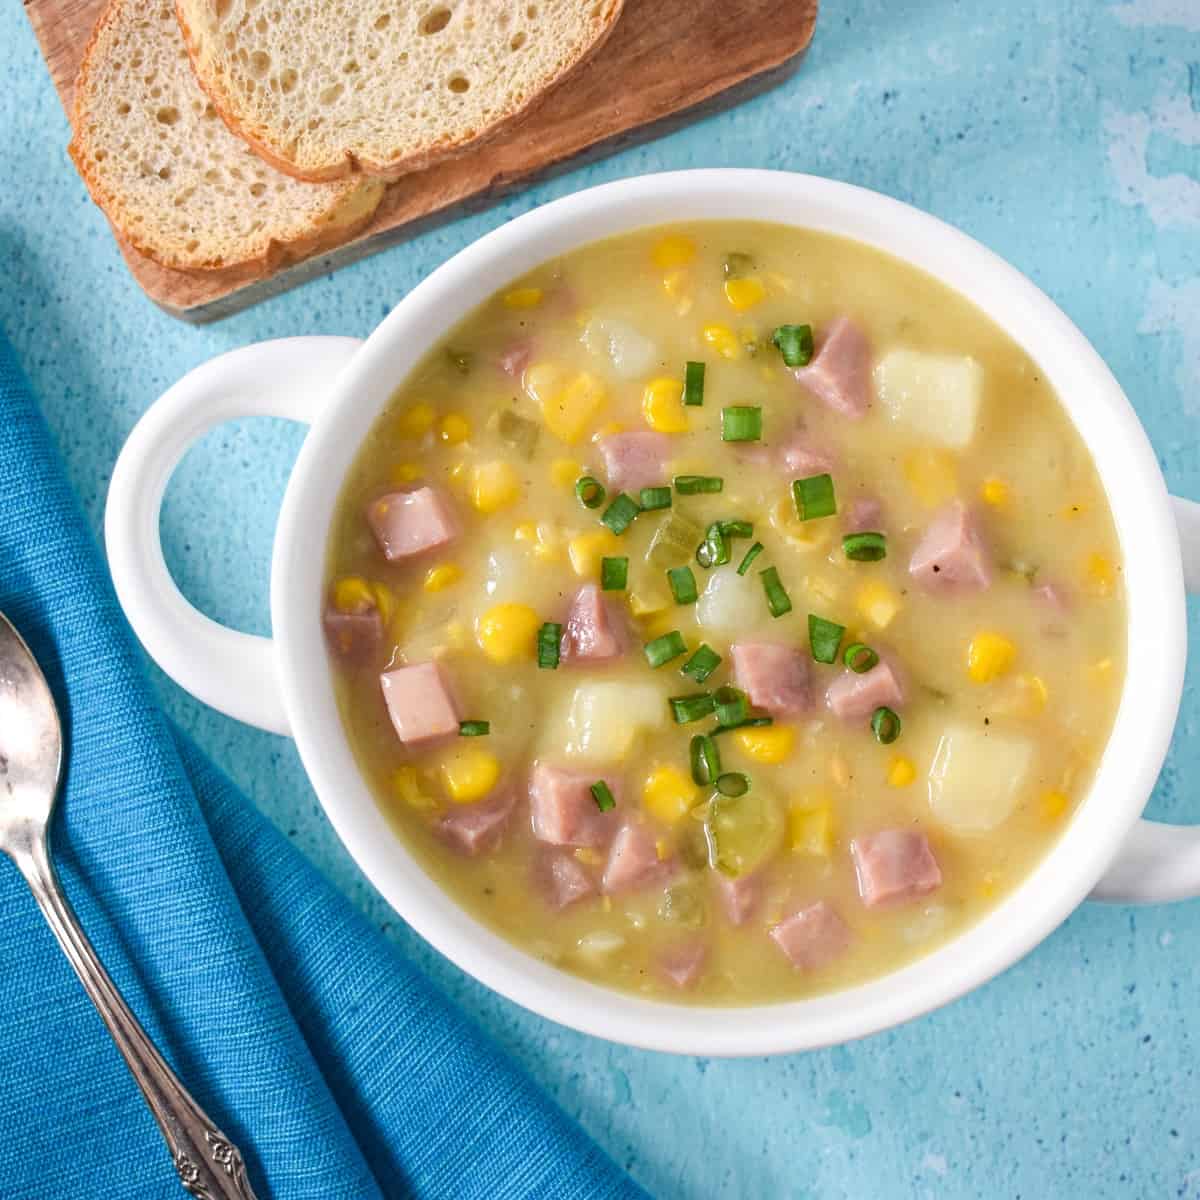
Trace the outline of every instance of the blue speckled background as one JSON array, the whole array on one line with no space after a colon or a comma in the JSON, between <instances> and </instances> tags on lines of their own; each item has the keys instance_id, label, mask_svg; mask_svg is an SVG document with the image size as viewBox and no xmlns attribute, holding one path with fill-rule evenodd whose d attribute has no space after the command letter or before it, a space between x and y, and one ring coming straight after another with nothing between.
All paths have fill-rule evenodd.
<instances>
[{"instance_id":1,"label":"blue speckled background","mask_svg":"<svg viewBox=\"0 0 1200 1200\"><path fill-rule=\"evenodd\" d=\"M816 172L890 192L959 225L1015 263L1057 299L1107 358L1145 421L1174 490L1200 498L1200 0L827 0L811 52L799 75L781 89L659 142L617 155L205 330L166 318L137 291L64 153L68 128L18 3L0 7L0 314L63 446L72 478L98 531L110 466L131 424L164 387L208 356L259 339L314 331L362 335L426 272L476 236L518 212L575 188L635 173L695 165L767 166ZM1138 909L1086 906L1030 958L961 1003L893 1032L833 1051L765 1061L678 1059L618 1048L560 1030L490 995L418 943L357 873L324 821L290 744L207 712L158 675L164 705L324 872L504 1043L652 1193L661 1198L1140 1197L1200 1197L1200 1108L1196 1073L1200 904ZM163 518L169 560L188 596L217 618L264 633L271 526L300 433L284 424L257 421L218 431L191 456L172 487ZM1171 760L1151 807L1155 815L1200 819L1191 780L1200 780L1196 672L1192 670Z\"/></svg>"}]
</instances>

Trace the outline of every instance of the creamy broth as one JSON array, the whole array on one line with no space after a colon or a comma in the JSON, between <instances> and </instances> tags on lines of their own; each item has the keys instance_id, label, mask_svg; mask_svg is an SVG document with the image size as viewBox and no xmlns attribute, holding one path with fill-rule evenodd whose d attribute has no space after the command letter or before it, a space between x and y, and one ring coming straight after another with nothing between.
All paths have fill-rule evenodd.
<instances>
[{"instance_id":1,"label":"creamy broth","mask_svg":"<svg viewBox=\"0 0 1200 1200\"><path fill-rule=\"evenodd\" d=\"M340 711L361 768L398 833L454 901L538 958L610 986L674 1000L746 1004L820 993L882 975L965 930L1023 879L1054 841L1087 789L1113 723L1123 675L1125 613L1118 546L1105 495L1084 444L1030 357L965 299L909 265L866 246L807 230L725 221L647 230L585 247L538 269L482 306L424 359L376 422L345 483L328 544L328 624ZM767 683L790 677L796 696L750 713L773 721L715 734L723 774L744 776L750 791L709 802L717 789L692 774L691 739L714 729L717 716L676 724L669 700L748 682L730 647L774 643ZM626 587L601 593L623 651L615 660L538 666L539 628L564 623L581 586L600 582L604 558L627 559ZM670 508L640 512L619 536L600 522L615 496L603 447L615 433L658 429L668 450L652 484L670 489ZM531 821L529 782L534 761L610 787L617 809L579 838ZM453 694L454 720L488 722L489 732L404 745L386 707L380 674L435 661L441 673L421 676L408 727L432 718L443 682ZM432 487L447 545L388 561L366 513ZM800 521L792 481L829 475L837 513ZM705 568L693 553L715 521L748 521L751 536L727 535L728 563ZM811 325L816 353L798 377L771 335L784 325ZM809 614L844 627L834 665L813 661ZM760 440L723 442L723 408L760 409ZM628 868L648 841L658 862L622 881L612 838L627 826ZM839 339L866 338L868 375L836 372ZM652 668L642 647L677 631L687 653ZM723 660L702 684L679 670L703 643ZM691 541L674 557L653 541L665 522L685 520ZM700 601L677 604L665 569L688 564ZM686 362L704 363L703 404L681 404ZM474 813L495 814L479 845L446 833ZM761 572L774 567L792 610L773 617ZM683 494L670 484L685 475L721 478L720 493ZM855 643L882 657L880 665L858 675L843 664ZM601 506L585 508L575 485L589 475L608 491ZM855 418L839 388L866 396L866 414ZM847 556L851 529L884 536L849 545L875 562ZM792 359L806 351L802 333L780 335ZM756 542L763 546L743 576L736 570Z\"/></svg>"}]
</instances>

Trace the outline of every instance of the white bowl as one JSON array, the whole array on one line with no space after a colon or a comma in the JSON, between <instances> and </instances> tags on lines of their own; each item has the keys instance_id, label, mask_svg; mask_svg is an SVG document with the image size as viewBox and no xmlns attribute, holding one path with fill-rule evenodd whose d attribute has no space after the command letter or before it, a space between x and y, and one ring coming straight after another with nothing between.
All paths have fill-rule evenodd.
<instances>
[{"instance_id":1,"label":"white bowl","mask_svg":"<svg viewBox=\"0 0 1200 1200\"><path fill-rule=\"evenodd\" d=\"M234 717L293 737L324 811L361 869L404 919L458 966L508 998L565 1026L645 1048L708 1055L761 1055L823 1046L866 1035L931 1010L984 982L1030 950L1090 894L1112 899L1165 900L1200 894L1200 835L1188 828L1139 821L1168 747L1181 693L1186 641L1179 521L1192 585L1200 578L1200 506L1170 499L1145 432L1112 374L1071 321L1025 277L979 244L925 213L865 189L803 175L751 170L703 170L637 177L577 193L516 218L458 253L407 295L367 339L298 338L252 346L217 358L187 375L152 406L131 434L114 471L106 516L107 549L117 593L135 631L164 670L199 699ZM494 291L543 262L595 240L646 226L696 219L758 220L807 227L857 239L911 262L967 296L1027 350L1053 386L1090 449L1112 505L1123 557L1129 620L1127 674L1115 726L1092 787L1060 839L1026 880L981 921L946 945L887 977L817 998L738 1009L654 1001L602 988L535 960L450 903L387 824L356 765L337 711L321 625L324 549L340 484L369 429L397 385L430 347ZM233 632L203 617L184 600L167 572L159 541L159 511L166 482L187 447L215 424L250 414L282 415L313 425L292 472L276 533L271 582L272 640Z\"/></svg>"}]
</instances>

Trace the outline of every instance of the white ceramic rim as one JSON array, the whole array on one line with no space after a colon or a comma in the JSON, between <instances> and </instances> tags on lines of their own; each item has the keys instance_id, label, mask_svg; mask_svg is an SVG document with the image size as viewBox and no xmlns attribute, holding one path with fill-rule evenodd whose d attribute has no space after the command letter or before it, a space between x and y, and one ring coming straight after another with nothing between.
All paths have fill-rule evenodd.
<instances>
[{"instance_id":1,"label":"white ceramic rim","mask_svg":"<svg viewBox=\"0 0 1200 1200\"><path fill-rule=\"evenodd\" d=\"M852 185L784 172L717 169L641 176L582 191L520 216L463 249L406 295L354 356L314 424L292 473L279 521L272 565L271 610L284 703L301 758L328 817L357 864L402 918L451 961L501 995L555 1022L603 1038L647 1049L714 1056L755 1056L821 1047L870 1034L928 1012L990 979L1032 949L1083 901L1114 857L1150 795L1167 749L1181 695L1186 634L1180 552L1164 481L1144 430L1114 377L1086 339L1053 302L1017 270L955 228L900 202ZM764 220L824 230L874 245L927 271L961 292L1012 334L1044 371L1091 450L1113 508L1124 560L1129 621L1127 678L1114 729L1090 792L1061 839L1023 884L967 932L908 966L860 986L800 1001L736 1008L664 1003L602 988L537 961L493 933L448 899L390 829L358 770L339 720L319 617L329 523L341 481L383 404L429 346L495 291L547 260L588 242L647 226L699 219Z\"/></svg>"}]
</instances>

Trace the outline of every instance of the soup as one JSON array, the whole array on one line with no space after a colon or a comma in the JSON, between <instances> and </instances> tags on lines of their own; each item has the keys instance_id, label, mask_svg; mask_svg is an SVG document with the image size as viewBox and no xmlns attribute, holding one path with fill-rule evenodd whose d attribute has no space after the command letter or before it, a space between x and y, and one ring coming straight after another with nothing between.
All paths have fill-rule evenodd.
<instances>
[{"instance_id":1,"label":"soup","mask_svg":"<svg viewBox=\"0 0 1200 1200\"><path fill-rule=\"evenodd\" d=\"M742 1005L801 997L882 976L965 930L1031 872L1086 792L1114 719L1124 669L1124 602L1118 546L1105 495L1086 448L1039 370L1018 345L962 297L909 265L863 245L803 229L712 221L643 231L584 247L540 268L489 300L425 357L378 418L345 483L329 538L326 630L343 722L362 770L397 831L452 900L536 957L609 986L668 999Z\"/></svg>"}]
</instances>

